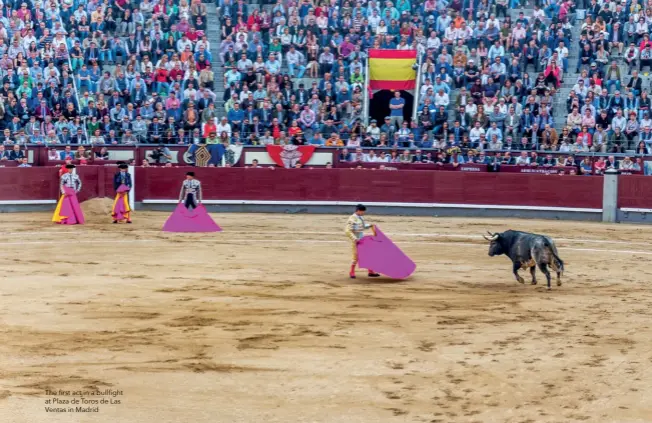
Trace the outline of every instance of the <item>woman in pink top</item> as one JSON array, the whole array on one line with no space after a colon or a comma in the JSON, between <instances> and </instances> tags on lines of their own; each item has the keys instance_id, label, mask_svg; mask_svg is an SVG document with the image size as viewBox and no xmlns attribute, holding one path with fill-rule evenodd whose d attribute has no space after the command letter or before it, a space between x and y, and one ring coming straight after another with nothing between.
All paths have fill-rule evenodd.
<instances>
[{"instance_id":1,"label":"woman in pink top","mask_svg":"<svg viewBox=\"0 0 652 423\"><path fill-rule=\"evenodd\" d=\"M171 91L168 97L165 102L165 106L168 116L174 116L175 121L179 121L181 117L181 102L177 97L175 92Z\"/></svg>"},{"instance_id":2,"label":"woman in pink top","mask_svg":"<svg viewBox=\"0 0 652 423\"><path fill-rule=\"evenodd\" d=\"M605 160L603 156L600 156L596 162L594 164L594 170L596 175L600 175L603 174L606 168L606 164Z\"/></svg>"}]
</instances>

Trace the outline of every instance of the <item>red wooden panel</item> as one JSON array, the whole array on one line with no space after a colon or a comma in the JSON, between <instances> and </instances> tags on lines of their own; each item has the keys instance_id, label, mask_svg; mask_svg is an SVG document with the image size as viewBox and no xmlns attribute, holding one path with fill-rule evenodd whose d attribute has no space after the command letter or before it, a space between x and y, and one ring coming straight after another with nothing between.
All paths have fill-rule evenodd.
<instances>
[{"instance_id":1,"label":"red wooden panel","mask_svg":"<svg viewBox=\"0 0 652 423\"><path fill-rule=\"evenodd\" d=\"M56 198L58 190L58 169L52 168L34 168L0 168L0 200L48 200Z\"/></svg>"},{"instance_id":2,"label":"red wooden panel","mask_svg":"<svg viewBox=\"0 0 652 423\"><path fill-rule=\"evenodd\" d=\"M236 169L195 168L196 176L203 182L204 198L216 200L311 201L354 201L434 203L535 206L585 208L602 208L602 178L574 176L457 172L412 171L407 172L349 169ZM181 183L188 168L138 168L136 177L136 199L177 199Z\"/></svg>"},{"instance_id":3,"label":"red wooden panel","mask_svg":"<svg viewBox=\"0 0 652 423\"><path fill-rule=\"evenodd\" d=\"M75 169L81 180L82 184L82 189L78 195L79 202L85 201L89 199L98 197L99 170L99 166L79 166Z\"/></svg>"},{"instance_id":4,"label":"red wooden panel","mask_svg":"<svg viewBox=\"0 0 652 423\"><path fill-rule=\"evenodd\" d=\"M618 196L618 207L625 208L633 208L652 209L652 180L649 176L631 175L619 175Z\"/></svg>"}]
</instances>

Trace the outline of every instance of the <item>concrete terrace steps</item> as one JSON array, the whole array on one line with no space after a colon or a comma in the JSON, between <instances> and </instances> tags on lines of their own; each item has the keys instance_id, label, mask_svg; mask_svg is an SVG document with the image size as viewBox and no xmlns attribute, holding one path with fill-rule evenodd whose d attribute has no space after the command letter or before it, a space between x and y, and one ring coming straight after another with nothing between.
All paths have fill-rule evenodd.
<instances>
[{"instance_id":1,"label":"concrete terrace steps","mask_svg":"<svg viewBox=\"0 0 652 423\"><path fill-rule=\"evenodd\" d=\"M219 54L220 50L221 36L221 29L218 10L215 3L206 3L208 19L206 34L211 45L210 51L213 57L214 87L214 91L217 97L215 102L217 110L220 116L225 116L224 101L222 100L225 89L223 82L224 71Z\"/></svg>"}]
</instances>

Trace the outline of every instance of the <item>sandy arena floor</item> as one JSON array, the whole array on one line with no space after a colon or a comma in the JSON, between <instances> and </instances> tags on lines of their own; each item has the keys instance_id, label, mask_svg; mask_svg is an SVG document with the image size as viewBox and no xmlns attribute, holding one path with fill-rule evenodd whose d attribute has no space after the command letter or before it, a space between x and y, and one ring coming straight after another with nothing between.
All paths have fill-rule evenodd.
<instances>
[{"instance_id":1,"label":"sandy arena floor","mask_svg":"<svg viewBox=\"0 0 652 423\"><path fill-rule=\"evenodd\" d=\"M166 234L159 232L167 214L137 212L134 225L112 225L102 211L109 210L104 200L84 204L90 224L77 227L55 227L47 213L1 215L0 258L0 421L8 423L106 422L117 423L225 423L564 422L652 422L652 265L652 227L620 226L546 221L370 217L418 263L417 272L406 282L347 278L349 250L341 232L347 216L214 214L226 232L212 235ZM513 280L507 257L487 257L487 243L478 236L486 230L504 230L510 228L544 232L556 238L567 267L563 286L548 292L541 286L522 285ZM99 412L46 412L44 407L79 407L99 407ZM92 396L96 391L117 395Z\"/></svg>"}]
</instances>

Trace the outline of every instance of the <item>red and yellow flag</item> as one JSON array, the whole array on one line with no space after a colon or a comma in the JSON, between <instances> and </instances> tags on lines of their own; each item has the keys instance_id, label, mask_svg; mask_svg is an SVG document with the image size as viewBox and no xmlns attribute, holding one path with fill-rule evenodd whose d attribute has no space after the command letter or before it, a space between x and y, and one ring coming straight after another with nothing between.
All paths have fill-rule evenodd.
<instances>
[{"instance_id":1,"label":"red and yellow flag","mask_svg":"<svg viewBox=\"0 0 652 423\"><path fill-rule=\"evenodd\" d=\"M417 54L416 50L385 50L371 49L369 52L369 77L370 89L377 90L411 90L415 89L416 83L416 71L412 68L416 63Z\"/></svg>"}]
</instances>

